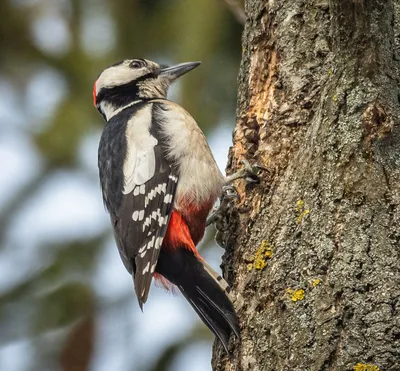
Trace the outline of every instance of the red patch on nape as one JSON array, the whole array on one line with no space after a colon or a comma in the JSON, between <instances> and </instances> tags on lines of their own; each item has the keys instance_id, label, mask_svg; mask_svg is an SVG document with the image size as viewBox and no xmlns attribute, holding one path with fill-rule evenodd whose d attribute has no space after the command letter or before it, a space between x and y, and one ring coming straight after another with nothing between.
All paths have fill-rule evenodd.
<instances>
[{"instance_id":1,"label":"red patch on nape","mask_svg":"<svg viewBox=\"0 0 400 371\"><path fill-rule=\"evenodd\" d=\"M97 80L94 84L93 91L93 102L95 107L97 107L97 103L96 99L97 100L96 88L96 84Z\"/></svg>"}]
</instances>

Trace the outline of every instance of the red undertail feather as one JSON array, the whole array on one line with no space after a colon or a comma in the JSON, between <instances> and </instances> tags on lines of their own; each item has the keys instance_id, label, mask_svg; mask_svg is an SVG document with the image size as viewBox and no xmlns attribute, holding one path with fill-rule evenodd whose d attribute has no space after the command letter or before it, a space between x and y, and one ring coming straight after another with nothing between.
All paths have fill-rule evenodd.
<instances>
[{"instance_id":1,"label":"red undertail feather","mask_svg":"<svg viewBox=\"0 0 400 371\"><path fill-rule=\"evenodd\" d=\"M193 252L197 256L201 258L198 252L192 239L190 231L188 226L181 213L175 210L171 214L166 234L164 238L162 248L164 249L168 249L185 248Z\"/></svg>"},{"instance_id":2,"label":"red undertail feather","mask_svg":"<svg viewBox=\"0 0 400 371\"><path fill-rule=\"evenodd\" d=\"M159 275L178 287L181 292L202 320L221 341L227 353L229 354L228 345L231 333L234 332L240 338L240 331L238 322L233 305L227 295L226 283L200 256L191 237L189 228L181 214L177 211L173 211L169 223L168 229L164 238L157 265L155 278Z\"/></svg>"}]
</instances>

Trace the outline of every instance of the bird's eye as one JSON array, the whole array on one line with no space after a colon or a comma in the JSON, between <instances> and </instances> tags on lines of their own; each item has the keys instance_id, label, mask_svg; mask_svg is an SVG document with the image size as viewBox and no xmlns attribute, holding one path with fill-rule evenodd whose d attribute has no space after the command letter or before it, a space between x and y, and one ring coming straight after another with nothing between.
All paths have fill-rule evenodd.
<instances>
[{"instance_id":1,"label":"bird's eye","mask_svg":"<svg viewBox=\"0 0 400 371\"><path fill-rule=\"evenodd\" d=\"M129 66L132 68L137 68L135 69L142 68L144 66L144 62L140 60L135 60L131 62Z\"/></svg>"}]
</instances>

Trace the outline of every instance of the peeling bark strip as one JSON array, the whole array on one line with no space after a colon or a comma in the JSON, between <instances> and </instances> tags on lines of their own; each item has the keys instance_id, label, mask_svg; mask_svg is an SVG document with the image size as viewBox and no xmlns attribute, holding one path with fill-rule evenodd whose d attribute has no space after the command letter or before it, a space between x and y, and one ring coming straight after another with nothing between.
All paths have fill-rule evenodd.
<instances>
[{"instance_id":1,"label":"peeling bark strip","mask_svg":"<svg viewBox=\"0 0 400 371\"><path fill-rule=\"evenodd\" d=\"M214 370L400 370L400 82L400 0L247 0L246 5L246 23L243 38L243 55L239 79L237 120L228 171L238 169L242 157L269 168L259 185L246 186L239 180L236 185L242 198L231 208L229 216L230 229L222 236L227 247L224 257L224 274L232 287L242 328L242 342L231 344L234 355L232 362L227 359L220 345L216 342L212 361Z\"/></svg>"}]
</instances>

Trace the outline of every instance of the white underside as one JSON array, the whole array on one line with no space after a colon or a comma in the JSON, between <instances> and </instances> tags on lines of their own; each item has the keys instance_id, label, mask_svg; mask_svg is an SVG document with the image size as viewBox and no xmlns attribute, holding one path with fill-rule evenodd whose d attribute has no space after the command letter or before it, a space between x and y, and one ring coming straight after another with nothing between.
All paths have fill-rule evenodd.
<instances>
[{"instance_id":1,"label":"white underside","mask_svg":"<svg viewBox=\"0 0 400 371\"><path fill-rule=\"evenodd\" d=\"M152 107L154 103L163 104L163 110L156 110L156 119L161 120L164 134L168 139L168 158L171 162L179 164L179 178L174 205L178 210L192 203L200 204L219 197L224 179L213 157L204 135L192 117L182 108L173 102L162 100L156 100L141 109L129 120L126 133L127 141L127 154L124 164L124 194L130 193L138 185L145 183L154 175L155 165L154 147L157 143L157 139L150 135L149 130L152 118Z\"/></svg>"},{"instance_id":2,"label":"white underside","mask_svg":"<svg viewBox=\"0 0 400 371\"><path fill-rule=\"evenodd\" d=\"M171 160L179 164L180 172L179 180L177 189L175 207L179 209L186 206L186 203L196 203L201 204L219 196L220 194L224 179L214 159L205 137L195 121L184 109L177 104L169 101L161 101L164 109L162 113L164 123L163 128L165 134L169 139L169 156Z\"/></svg>"}]
</instances>

